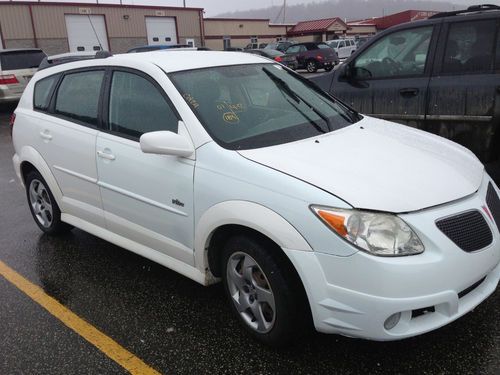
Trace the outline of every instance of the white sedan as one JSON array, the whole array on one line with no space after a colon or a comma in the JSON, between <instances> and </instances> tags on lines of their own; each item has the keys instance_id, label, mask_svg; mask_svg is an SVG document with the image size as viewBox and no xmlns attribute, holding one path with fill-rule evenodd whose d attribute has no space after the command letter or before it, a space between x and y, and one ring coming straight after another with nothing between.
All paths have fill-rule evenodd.
<instances>
[{"instance_id":1,"label":"white sedan","mask_svg":"<svg viewBox=\"0 0 500 375\"><path fill-rule=\"evenodd\" d=\"M481 303L496 289L500 276L500 192L475 156L465 148L429 133L361 115L278 63L248 53L177 51L121 55L69 63L48 68L36 74L25 91L13 118L14 167L25 188L33 218L43 232L54 235L77 227L170 268L206 286L222 279L233 312L252 336L272 345L286 344L312 322L317 331L376 340L397 340L431 331L457 319Z\"/></svg>"}]
</instances>

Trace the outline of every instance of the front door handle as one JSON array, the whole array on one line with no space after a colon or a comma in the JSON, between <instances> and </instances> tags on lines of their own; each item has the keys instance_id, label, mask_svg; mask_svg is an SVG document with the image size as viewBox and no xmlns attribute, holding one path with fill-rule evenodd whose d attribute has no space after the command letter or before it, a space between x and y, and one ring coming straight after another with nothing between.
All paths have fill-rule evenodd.
<instances>
[{"instance_id":1,"label":"front door handle","mask_svg":"<svg viewBox=\"0 0 500 375\"><path fill-rule=\"evenodd\" d=\"M101 151L97 151L97 154L100 158L112 161L116 159L116 157L112 154L107 152Z\"/></svg>"},{"instance_id":2,"label":"front door handle","mask_svg":"<svg viewBox=\"0 0 500 375\"><path fill-rule=\"evenodd\" d=\"M45 131L41 131L40 134L41 138L48 141L52 140L53 137L50 134L48 130L43 130Z\"/></svg>"},{"instance_id":3,"label":"front door handle","mask_svg":"<svg viewBox=\"0 0 500 375\"><path fill-rule=\"evenodd\" d=\"M419 93L419 89L417 88L404 88L399 91L402 96L408 96L406 97L415 96Z\"/></svg>"}]
</instances>

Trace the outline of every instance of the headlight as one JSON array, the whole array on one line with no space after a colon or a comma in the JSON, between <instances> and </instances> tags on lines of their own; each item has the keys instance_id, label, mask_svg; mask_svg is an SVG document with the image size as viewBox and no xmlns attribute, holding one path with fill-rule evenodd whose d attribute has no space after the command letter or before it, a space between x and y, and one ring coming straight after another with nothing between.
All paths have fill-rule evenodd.
<instances>
[{"instance_id":1,"label":"headlight","mask_svg":"<svg viewBox=\"0 0 500 375\"><path fill-rule=\"evenodd\" d=\"M362 250L374 255L383 256L402 256L418 254L424 252L424 246L413 230L401 219L395 215L390 214L378 213L357 210L339 209L317 206L311 206L312 211L332 230L344 239L355 245Z\"/></svg>"}]
</instances>

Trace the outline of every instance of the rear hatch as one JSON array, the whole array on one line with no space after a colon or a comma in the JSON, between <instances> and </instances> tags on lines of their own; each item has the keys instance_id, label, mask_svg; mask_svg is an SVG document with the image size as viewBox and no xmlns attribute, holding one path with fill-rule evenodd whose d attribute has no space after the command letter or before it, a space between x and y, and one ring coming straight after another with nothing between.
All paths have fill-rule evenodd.
<instances>
[{"instance_id":1,"label":"rear hatch","mask_svg":"<svg viewBox=\"0 0 500 375\"><path fill-rule=\"evenodd\" d=\"M336 60L337 56L335 50L326 44L318 44L318 51L317 49L318 55L322 56L326 62L332 62Z\"/></svg>"},{"instance_id":2,"label":"rear hatch","mask_svg":"<svg viewBox=\"0 0 500 375\"><path fill-rule=\"evenodd\" d=\"M29 81L36 72L41 61L46 55L41 50L36 49L32 50L16 50L0 52L0 86L9 90L9 95L21 94Z\"/></svg>"}]
</instances>

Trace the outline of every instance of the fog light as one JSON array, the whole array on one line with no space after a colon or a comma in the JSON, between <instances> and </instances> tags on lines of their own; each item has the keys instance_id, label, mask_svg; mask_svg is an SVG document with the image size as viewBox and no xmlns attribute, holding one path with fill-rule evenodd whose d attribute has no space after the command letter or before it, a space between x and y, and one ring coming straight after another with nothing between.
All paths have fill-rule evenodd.
<instances>
[{"instance_id":1,"label":"fog light","mask_svg":"<svg viewBox=\"0 0 500 375\"><path fill-rule=\"evenodd\" d=\"M401 317L401 313L396 313L387 318L384 324L384 326L386 330L390 330L396 326L399 322Z\"/></svg>"}]
</instances>

